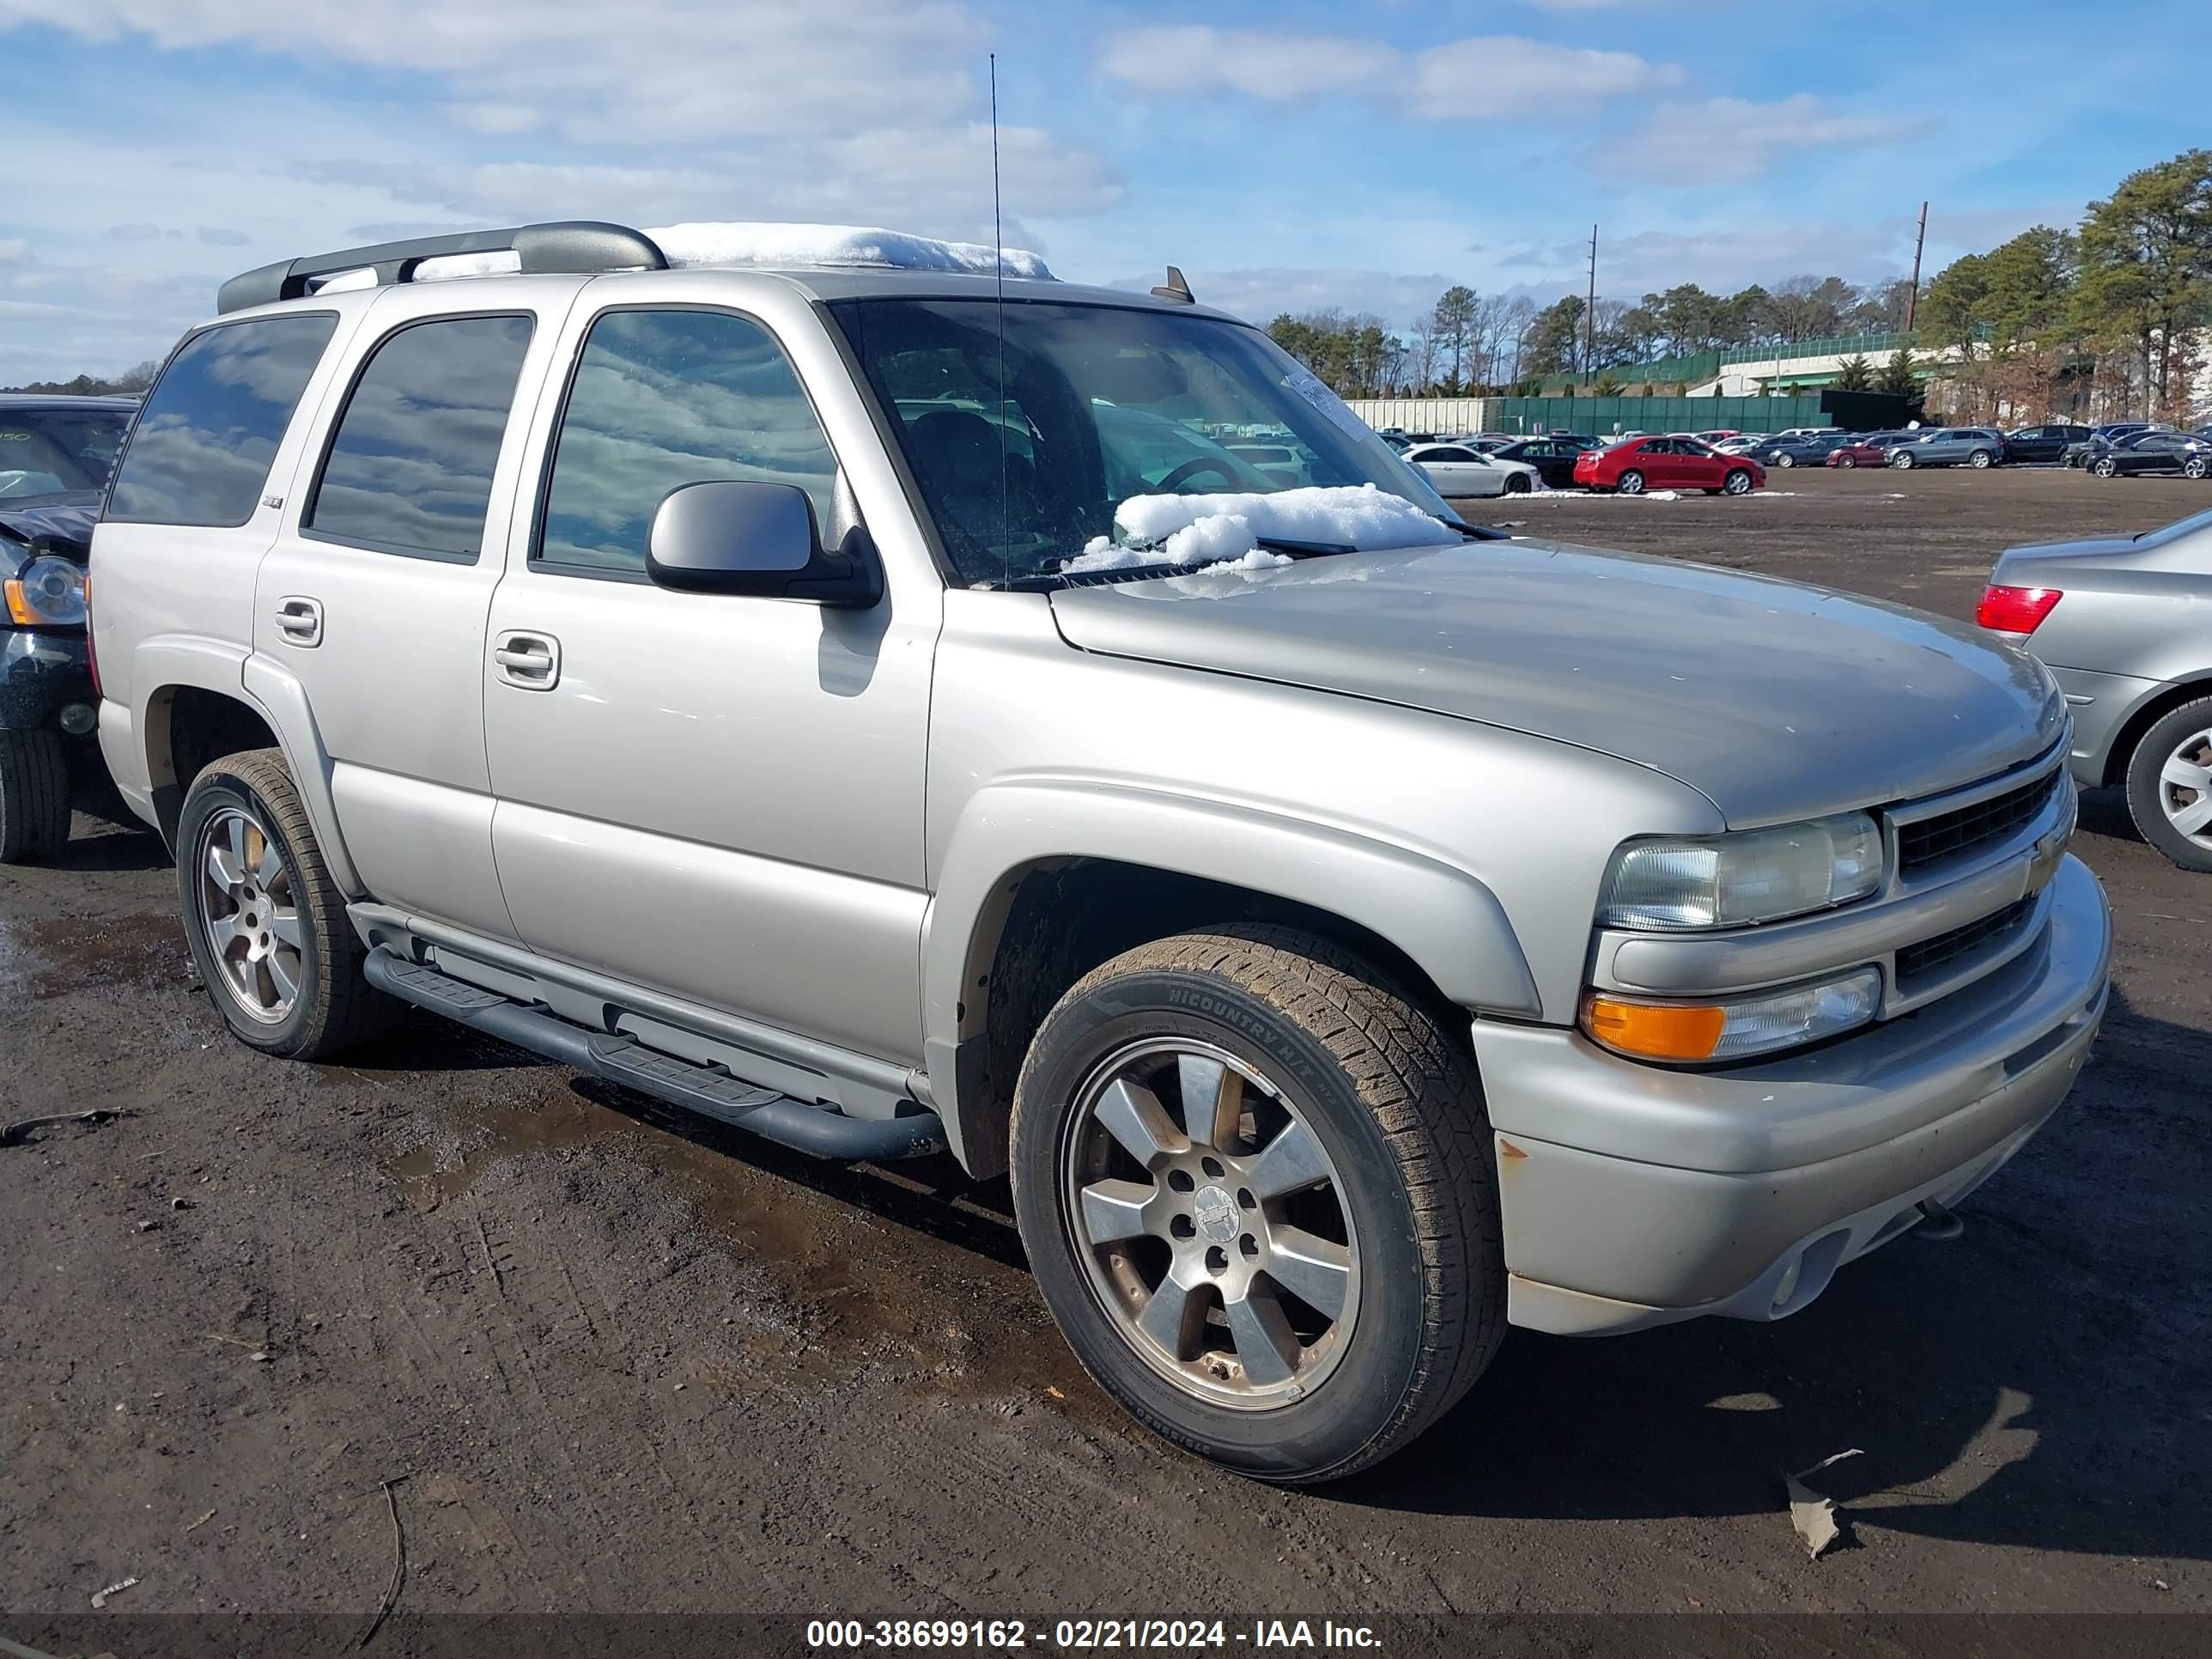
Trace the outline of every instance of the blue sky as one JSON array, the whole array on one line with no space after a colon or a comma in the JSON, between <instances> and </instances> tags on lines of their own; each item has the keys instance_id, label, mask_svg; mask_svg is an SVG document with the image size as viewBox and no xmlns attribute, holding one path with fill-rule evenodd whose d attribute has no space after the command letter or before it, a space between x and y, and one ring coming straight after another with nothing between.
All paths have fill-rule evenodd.
<instances>
[{"instance_id":1,"label":"blue sky","mask_svg":"<svg viewBox=\"0 0 2212 1659\"><path fill-rule=\"evenodd\" d=\"M1115 283L1181 264L1202 299L1252 316L1329 304L1408 319L1449 281L1549 298L1581 284L1582 239L1601 222L1600 291L1622 298L1685 279L1723 289L1809 271L1868 281L1905 270L1918 202L1931 199L1929 270L2038 222L2068 223L2127 172L2202 142L2212 53L2122 30L2084 51L2079 6L2054 0L1869 11L1807 0L1349 0L1184 6L949 0L641 0L588 6L535 0L0 0L11 167L0 201L0 382L121 368L163 351L236 270L380 237L544 218L819 220L988 240L991 214L986 53L999 52L1006 240L1040 249L1065 278Z\"/></svg>"}]
</instances>

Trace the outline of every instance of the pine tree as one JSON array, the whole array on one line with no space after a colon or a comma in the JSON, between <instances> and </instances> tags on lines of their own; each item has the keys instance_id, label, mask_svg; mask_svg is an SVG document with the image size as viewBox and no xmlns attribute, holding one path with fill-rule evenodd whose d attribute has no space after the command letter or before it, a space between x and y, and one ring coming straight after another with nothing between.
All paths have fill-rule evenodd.
<instances>
[{"instance_id":1,"label":"pine tree","mask_svg":"<svg viewBox=\"0 0 2212 1659\"><path fill-rule=\"evenodd\" d=\"M1854 355L1840 363L1838 377L1834 384L1837 390L1854 392L1865 392L1872 390L1875 385L1875 372L1864 355Z\"/></svg>"},{"instance_id":2,"label":"pine tree","mask_svg":"<svg viewBox=\"0 0 2212 1659\"><path fill-rule=\"evenodd\" d=\"M1911 354L1908 349L1900 346L1889 358L1875 380L1873 389L1887 394L1910 397L1920 390L1919 380L1914 371Z\"/></svg>"}]
</instances>

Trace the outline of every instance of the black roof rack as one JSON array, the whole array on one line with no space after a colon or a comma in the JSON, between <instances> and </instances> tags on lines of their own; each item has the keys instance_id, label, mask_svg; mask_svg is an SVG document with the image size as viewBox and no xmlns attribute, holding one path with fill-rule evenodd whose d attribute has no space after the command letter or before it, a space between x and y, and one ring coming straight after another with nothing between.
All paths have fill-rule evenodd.
<instances>
[{"instance_id":1,"label":"black roof rack","mask_svg":"<svg viewBox=\"0 0 2212 1659\"><path fill-rule=\"evenodd\" d=\"M512 251L519 255L522 272L586 273L634 269L666 270L667 259L657 244L636 229L601 222L561 222L413 239L301 257L259 267L228 279L218 292L219 313L305 296L313 278L365 268L374 268L379 286L410 281L422 260L451 255Z\"/></svg>"}]
</instances>

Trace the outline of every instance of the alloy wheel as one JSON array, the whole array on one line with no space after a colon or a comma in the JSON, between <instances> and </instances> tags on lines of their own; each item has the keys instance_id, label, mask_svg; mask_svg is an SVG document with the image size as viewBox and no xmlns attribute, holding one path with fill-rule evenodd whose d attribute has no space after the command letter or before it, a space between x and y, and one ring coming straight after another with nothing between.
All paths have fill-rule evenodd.
<instances>
[{"instance_id":1,"label":"alloy wheel","mask_svg":"<svg viewBox=\"0 0 2212 1659\"><path fill-rule=\"evenodd\" d=\"M301 951L304 933L292 874L268 830L244 809L227 806L211 815L202 829L193 854L199 886L199 923L223 991L245 1015L261 1024L280 1024L290 1015L304 975Z\"/></svg>"},{"instance_id":2,"label":"alloy wheel","mask_svg":"<svg viewBox=\"0 0 2212 1659\"><path fill-rule=\"evenodd\" d=\"M1310 1123L1265 1076L1223 1049L1198 1039L1180 1036L1138 1042L1107 1056L1080 1085L1061 1153L1063 1212L1091 1289L1119 1334L1153 1370L1183 1392L1210 1404L1249 1411L1279 1407L1304 1397L1334 1370L1346 1350L1358 1304L1360 1255L1341 1177Z\"/></svg>"},{"instance_id":3,"label":"alloy wheel","mask_svg":"<svg viewBox=\"0 0 2212 1659\"><path fill-rule=\"evenodd\" d=\"M2191 734L2174 748L2161 768L2157 797L2161 811L2175 830L2199 845L2212 850L2212 728Z\"/></svg>"}]
</instances>

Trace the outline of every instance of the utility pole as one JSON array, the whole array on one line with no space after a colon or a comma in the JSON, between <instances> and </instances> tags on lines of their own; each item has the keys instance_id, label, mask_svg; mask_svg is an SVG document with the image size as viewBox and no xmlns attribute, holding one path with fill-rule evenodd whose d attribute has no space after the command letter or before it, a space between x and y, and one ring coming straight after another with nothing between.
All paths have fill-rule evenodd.
<instances>
[{"instance_id":1,"label":"utility pole","mask_svg":"<svg viewBox=\"0 0 2212 1659\"><path fill-rule=\"evenodd\" d=\"M1588 296L1586 301L1585 321L1585 346L1583 379L1588 380L1594 367L1595 303L1595 276L1598 240L1598 225L1593 224L1589 246Z\"/></svg>"},{"instance_id":2,"label":"utility pole","mask_svg":"<svg viewBox=\"0 0 2212 1659\"><path fill-rule=\"evenodd\" d=\"M1905 320L1905 331L1912 331L1917 308L1917 300L1921 272L1929 204L1924 200L1919 216L1911 286Z\"/></svg>"}]
</instances>

